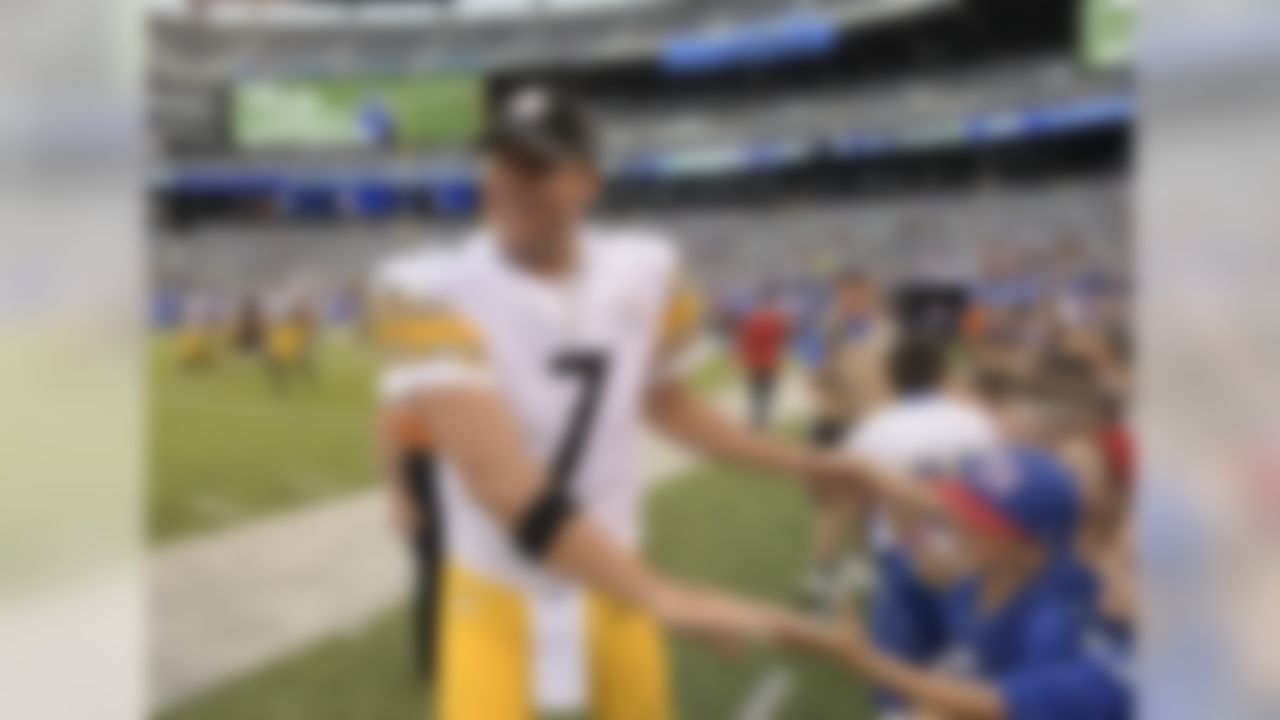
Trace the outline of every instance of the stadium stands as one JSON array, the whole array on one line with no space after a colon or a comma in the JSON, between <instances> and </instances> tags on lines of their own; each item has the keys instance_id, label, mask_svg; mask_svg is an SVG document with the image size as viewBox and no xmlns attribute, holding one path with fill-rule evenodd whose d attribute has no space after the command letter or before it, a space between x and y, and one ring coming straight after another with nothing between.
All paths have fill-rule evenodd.
<instances>
[{"instance_id":1,"label":"stadium stands","mask_svg":"<svg viewBox=\"0 0 1280 720\"><path fill-rule=\"evenodd\" d=\"M1122 85L1115 77L1083 75L1070 63L1058 58L1030 63L1023 61L937 74L905 82L882 83L872 88L830 87L765 97L756 96L708 101L676 108L619 103L602 107L612 149L620 156L666 148L744 143L769 139L835 137L843 134L917 128L940 122L963 123L968 117L987 112L1069 102L1116 92Z\"/></svg>"},{"instance_id":2,"label":"stadium stands","mask_svg":"<svg viewBox=\"0 0 1280 720\"><path fill-rule=\"evenodd\" d=\"M685 246L695 272L705 285L723 291L754 287L766 278L823 277L852 262L891 277L933 269L970 279L978 269L976 264L986 251L1013 250L1032 254L1044 251L1066 236L1077 237L1113 267L1122 268L1127 252L1126 186L1120 181L1094 180L1027 188L1000 187L855 203L807 204L759 209L697 210L603 220L608 223L641 224L669 232ZM371 263L407 247L456 241L467 233L467 224L405 222L374 229L331 224L302 226L245 224L207 228L157 242L154 258L159 286L197 286L233 294L302 281L314 288L341 289L359 285Z\"/></svg>"}]
</instances>

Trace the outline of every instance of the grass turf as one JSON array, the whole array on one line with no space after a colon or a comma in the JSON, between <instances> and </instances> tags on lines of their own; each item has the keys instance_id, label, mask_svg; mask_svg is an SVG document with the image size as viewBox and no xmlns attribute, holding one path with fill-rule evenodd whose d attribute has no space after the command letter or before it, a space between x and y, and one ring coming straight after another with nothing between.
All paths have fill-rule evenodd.
<instances>
[{"instance_id":1,"label":"grass turf","mask_svg":"<svg viewBox=\"0 0 1280 720\"><path fill-rule=\"evenodd\" d=\"M372 485L376 478L372 420L374 360L371 351L353 341L330 337L318 349L313 375L299 374L284 391L274 386L261 359L225 354L209 367L187 370L179 365L173 340L161 338L152 344L150 360L150 401L151 539L158 543L220 530L235 524Z\"/></svg>"},{"instance_id":2,"label":"grass turf","mask_svg":"<svg viewBox=\"0 0 1280 720\"><path fill-rule=\"evenodd\" d=\"M704 466L656 489L649 504L650 554L657 564L674 574L785 602L790 599L805 560L810 522L808 505L801 495L784 484ZM169 711L161 720L418 720L428 716L426 693L411 680L407 614L399 608L353 633L325 641L308 651ZM772 651L758 650L737 661L727 661L697 645L677 639L673 644L673 667L680 717L690 720L718 720L736 717L750 690L768 673L781 667L791 674L792 689L776 716L777 720L857 720L870 716L864 687L825 663L784 657Z\"/></svg>"}]
</instances>

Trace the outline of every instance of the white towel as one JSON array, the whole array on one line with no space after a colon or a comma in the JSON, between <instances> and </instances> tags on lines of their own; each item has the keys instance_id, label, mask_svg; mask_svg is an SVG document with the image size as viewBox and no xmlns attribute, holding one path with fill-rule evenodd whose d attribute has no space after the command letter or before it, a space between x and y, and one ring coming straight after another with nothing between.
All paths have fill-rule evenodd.
<instances>
[{"instance_id":1,"label":"white towel","mask_svg":"<svg viewBox=\"0 0 1280 720\"><path fill-rule=\"evenodd\" d=\"M532 625L531 659L534 675L534 701L539 711L545 713L576 713L586 709L588 694L586 606L584 592L566 583L548 583L529 593Z\"/></svg>"}]
</instances>

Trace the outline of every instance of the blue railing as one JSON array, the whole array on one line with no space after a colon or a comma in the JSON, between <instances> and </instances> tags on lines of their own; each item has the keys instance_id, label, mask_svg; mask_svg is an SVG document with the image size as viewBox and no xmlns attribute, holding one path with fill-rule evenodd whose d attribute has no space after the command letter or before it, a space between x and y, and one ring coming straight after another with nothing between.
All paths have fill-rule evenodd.
<instances>
[{"instance_id":1,"label":"blue railing","mask_svg":"<svg viewBox=\"0 0 1280 720\"><path fill-rule=\"evenodd\" d=\"M962 146L979 147L1067 135L1130 124L1136 113L1134 98L1125 93L1011 110L980 113L958 121L947 121L884 132L858 132L819 138L796 138L742 145L724 145L669 152L646 153L623 158L612 164L608 171L613 178L648 181L772 171L804 164L818 157L834 157L853 162L890 157L897 154ZM394 214L401 207L405 190L429 194L434 208L447 215L468 215L476 209L479 196L474 168L452 165L448 167L429 167L408 173L358 167L321 173L298 168L261 169L187 168L157 180L157 188L193 197L248 198L274 197L288 212L306 217L346 213L375 218Z\"/></svg>"}]
</instances>

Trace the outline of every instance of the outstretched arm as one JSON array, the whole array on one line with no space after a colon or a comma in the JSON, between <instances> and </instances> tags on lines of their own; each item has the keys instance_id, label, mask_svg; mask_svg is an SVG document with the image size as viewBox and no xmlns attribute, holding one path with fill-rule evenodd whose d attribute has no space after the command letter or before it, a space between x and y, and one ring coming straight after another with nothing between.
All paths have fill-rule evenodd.
<instances>
[{"instance_id":1,"label":"outstretched arm","mask_svg":"<svg viewBox=\"0 0 1280 720\"><path fill-rule=\"evenodd\" d=\"M897 511L906 515L920 518L947 521L951 519L949 508L940 498L929 483L920 483L907 476L856 452L842 454L840 467L836 470L843 481L864 492Z\"/></svg>"},{"instance_id":2,"label":"outstretched arm","mask_svg":"<svg viewBox=\"0 0 1280 720\"><path fill-rule=\"evenodd\" d=\"M669 438L722 462L797 478L828 495L839 494L861 497L871 496L905 513L919 516L946 519L949 511L927 485L915 482L855 452L836 453L808 448L755 431L730 418L693 392L683 381L673 379L661 382L651 389L648 400L648 417L652 425Z\"/></svg>"},{"instance_id":3,"label":"outstretched arm","mask_svg":"<svg viewBox=\"0 0 1280 720\"><path fill-rule=\"evenodd\" d=\"M793 647L829 657L839 662L852 672L864 676L873 683L903 697L925 715L966 720L1005 720L1008 716L1003 697L996 687L988 683L952 678L939 673L920 669L877 650L866 638L862 627L855 619L846 618L839 630L820 627L808 621L790 623L783 634L787 642Z\"/></svg>"},{"instance_id":4,"label":"outstretched arm","mask_svg":"<svg viewBox=\"0 0 1280 720\"><path fill-rule=\"evenodd\" d=\"M748 429L713 408L689 388L683 378L699 355L703 308L701 297L687 276L678 274L671 288L655 351L652 382L646 399L648 419L654 427L671 439L718 461L794 477L802 477L809 472L812 458L806 450Z\"/></svg>"},{"instance_id":5,"label":"outstretched arm","mask_svg":"<svg viewBox=\"0 0 1280 720\"><path fill-rule=\"evenodd\" d=\"M702 309L701 300L686 277L680 277L673 286L654 359L653 378L646 400L647 415L651 424L666 436L717 461L794 478L803 482L812 490L827 495L836 492L853 495L858 492L857 484L845 477L849 472L834 454L814 450L749 429L712 406L691 389L683 379L698 353Z\"/></svg>"},{"instance_id":6,"label":"outstretched arm","mask_svg":"<svg viewBox=\"0 0 1280 720\"><path fill-rule=\"evenodd\" d=\"M815 454L807 449L750 429L728 417L701 398L680 379L668 379L657 384L648 391L647 414L651 424L666 436L715 460L731 464L794 477L805 476L815 465Z\"/></svg>"}]
</instances>

